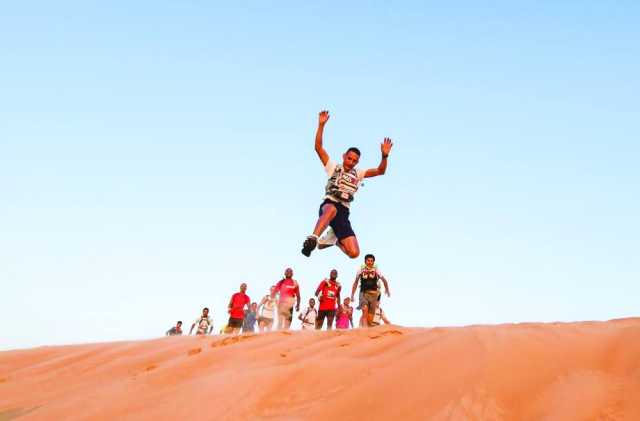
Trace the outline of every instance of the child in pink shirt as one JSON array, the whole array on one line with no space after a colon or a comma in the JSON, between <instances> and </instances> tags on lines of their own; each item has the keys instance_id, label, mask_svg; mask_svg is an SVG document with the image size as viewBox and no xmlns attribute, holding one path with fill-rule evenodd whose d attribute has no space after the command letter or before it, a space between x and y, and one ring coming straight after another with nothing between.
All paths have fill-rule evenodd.
<instances>
[{"instance_id":1,"label":"child in pink shirt","mask_svg":"<svg viewBox=\"0 0 640 421\"><path fill-rule=\"evenodd\" d=\"M353 323L352 318L353 309L350 305L350 301L351 301L349 297L344 299L344 304L340 305L338 309L336 323L336 329L349 329L349 327L353 327Z\"/></svg>"}]
</instances>

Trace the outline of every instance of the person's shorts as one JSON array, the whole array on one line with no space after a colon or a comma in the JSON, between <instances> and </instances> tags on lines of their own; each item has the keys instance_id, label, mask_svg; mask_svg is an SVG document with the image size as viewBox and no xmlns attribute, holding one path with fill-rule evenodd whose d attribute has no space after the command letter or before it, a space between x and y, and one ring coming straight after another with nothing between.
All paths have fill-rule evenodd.
<instances>
[{"instance_id":1,"label":"person's shorts","mask_svg":"<svg viewBox=\"0 0 640 421\"><path fill-rule=\"evenodd\" d=\"M259 317L258 320L259 323L264 323L268 325L274 324L273 323L273 318L261 317Z\"/></svg>"},{"instance_id":2,"label":"person's shorts","mask_svg":"<svg viewBox=\"0 0 640 421\"><path fill-rule=\"evenodd\" d=\"M369 313L373 313L379 304L380 291L376 290L367 290L369 291L360 292L359 299L359 305L357 309L362 310L363 306L367 305Z\"/></svg>"},{"instance_id":3,"label":"person's shorts","mask_svg":"<svg viewBox=\"0 0 640 421\"><path fill-rule=\"evenodd\" d=\"M232 329L241 328L243 324L243 319L231 318L229 318L228 325L229 328L234 328Z\"/></svg>"},{"instance_id":4,"label":"person's shorts","mask_svg":"<svg viewBox=\"0 0 640 421\"><path fill-rule=\"evenodd\" d=\"M349 218L350 212L348 208L341 204L333 201L329 199L325 199L325 201L320 205L319 214L321 217L322 213L322 209L325 204L329 204L334 205L337 211L336 215L333 220L329 224L333 230L338 240L342 240L343 239L351 236L355 236L355 234L350 223Z\"/></svg>"},{"instance_id":5,"label":"person's shorts","mask_svg":"<svg viewBox=\"0 0 640 421\"><path fill-rule=\"evenodd\" d=\"M322 327L323 322L326 317L328 321L328 325L333 322L334 319L336 314L336 310L319 310L318 313L317 320L317 324Z\"/></svg>"},{"instance_id":6,"label":"person's shorts","mask_svg":"<svg viewBox=\"0 0 640 421\"><path fill-rule=\"evenodd\" d=\"M290 322L292 322L293 314L293 306L291 307L280 307L278 310L278 314L285 319L286 319Z\"/></svg>"}]
</instances>

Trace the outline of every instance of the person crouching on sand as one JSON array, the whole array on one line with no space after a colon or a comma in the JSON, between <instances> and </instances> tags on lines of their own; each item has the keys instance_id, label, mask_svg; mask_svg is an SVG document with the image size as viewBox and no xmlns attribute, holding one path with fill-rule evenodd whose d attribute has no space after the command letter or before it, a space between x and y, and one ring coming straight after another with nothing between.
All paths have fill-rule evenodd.
<instances>
[{"instance_id":1,"label":"person crouching on sand","mask_svg":"<svg viewBox=\"0 0 640 421\"><path fill-rule=\"evenodd\" d=\"M182 333L183 333L181 328L182 324L182 321L178 321L177 324L166 332L166 336L182 335Z\"/></svg>"},{"instance_id":2,"label":"person crouching on sand","mask_svg":"<svg viewBox=\"0 0 640 421\"><path fill-rule=\"evenodd\" d=\"M387 319L386 315L382 309L381 306L378 305L375 311L371 324L371 326L378 326L382 324L384 321L384 324L390 324L391 322Z\"/></svg>"},{"instance_id":3,"label":"person crouching on sand","mask_svg":"<svg viewBox=\"0 0 640 421\"><path fill-rule=\"evenodd\" d=\"M353 308L350 304L351 300L348 296L339 307L337 312L336 319L336 329L349 329L349 327L353 327L353 321L352 316L353 312Z\"/></svg>"}]
</instances>

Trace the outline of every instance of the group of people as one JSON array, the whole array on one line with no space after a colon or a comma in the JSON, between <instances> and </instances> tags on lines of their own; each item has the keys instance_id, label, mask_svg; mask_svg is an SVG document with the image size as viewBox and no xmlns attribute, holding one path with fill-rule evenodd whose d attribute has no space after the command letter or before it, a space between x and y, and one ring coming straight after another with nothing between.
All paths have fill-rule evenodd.
<instances>
[{"instance_id":1,"label":"group of people","mask_svg":"<svg viewBox=\"0 0 640 421\"><path fill-rule=\"evenodd\" d=\"M389 322L380 305L382 282L386 295L390 296L388 283L375 266L375 257L370 254L365 257L365 263L358 272L351 291L351 296L341 300L341 287L337 279L337 270L332 270L328 279L324 279L317 288L315 294L319 301L317 309L315 298L309 299L308 307L300 313L300 287L292 277L294 272L289 267L285 272L285 277L272 287L259 303L251 301L246 293L247 285L243 283L240 287L240 291L232 295L228 305L229 321L220 333L253 332L257 322L259 331L271 330L276 319L278 329L290 329L295 309L304 329L322 329L325 321L328 329L336 328L343 329L354 327L351 307L358 285L360 289L358 309L362 311L359 325L363 327ZM301 252L308 258L316 248L321 249L335 246L351 258L357 258L360 254L359 243L350 222L350 206L359 187L365 178L377 177L386 174L388 159L394 142L386 136L380 146L381 158L377 167L366 169L357 168L362 152L356 147L351 147L343 154L341 163L332 160L324 147L323 140L324 129L330 118L329 112L324 110L319 113L314 143L315 151L328 176L324 197L319 209L319 215L312 233L304 240ZM211 334L213 327L208 308L204 308L201 315L191 326L190 335L196 327L196 334ZM166 333L170 335L182 334L182 322L179 322Z\"/></svg>"},{"instance_id":2,"label":"group of people","mask_svg":"<svg viewBox=\"0 0 640 421\"><path fill-rule=\"evenodd\" d=\"M285 270L284 278L270 288L269 292L259 302L252 302L247 293L247 283L241 283L239 291L231 296L227 308L229 316L227 324L220 330L221 334L236 334L256 331L256 323L260 332L273 330L274 324L278 330L288 330L293 322L294 310L297 314L303 330L315 329L320 331L325 325L327 330L335 329L348 329L354 327L352 302L359 287L359 304L357 308L362 311L358 326L363 327L374 326L384 323L390 323L380 305L383 287L386 295L391 297L388 282L375 265L375 257L370 253L365 258L365 263L357 273L351 291L351 295L342 299L342 287L338 280L338 273L336 269L331 270L328 278L322 280L315 291L315 298L310 298L307 307L300 312L301 297L299 284L293 277L293 271L290 267ZM205 307L200 315L191 326L189 334L205 335L213 332L213 321L209 313L209 308ZM170 336L182 334L182 320L165 333Z\"/></svg>"}]
</instances>

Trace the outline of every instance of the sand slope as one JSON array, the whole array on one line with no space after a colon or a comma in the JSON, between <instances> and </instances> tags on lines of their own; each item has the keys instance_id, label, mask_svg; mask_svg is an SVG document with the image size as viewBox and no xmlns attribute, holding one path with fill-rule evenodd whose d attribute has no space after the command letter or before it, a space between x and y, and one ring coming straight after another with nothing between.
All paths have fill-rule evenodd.
<instances>
[{"instance_id":1,"label":"sand slope","mask_svg":"<svg viewBox=\"0 0 640 421\"><path fill-rule=\"evenodd\" d=\"M285 332L235 337L176 337L145 341L40 348L0 353L0 419L46 420L91 419L173 419L177 420L266 419L303 420L349 419L386 420L428 419L443 420L640 420L640 318L611 321L562 324L527 324L423 329L389 326L344 332Z\"/></svg>"}]
</instances>

